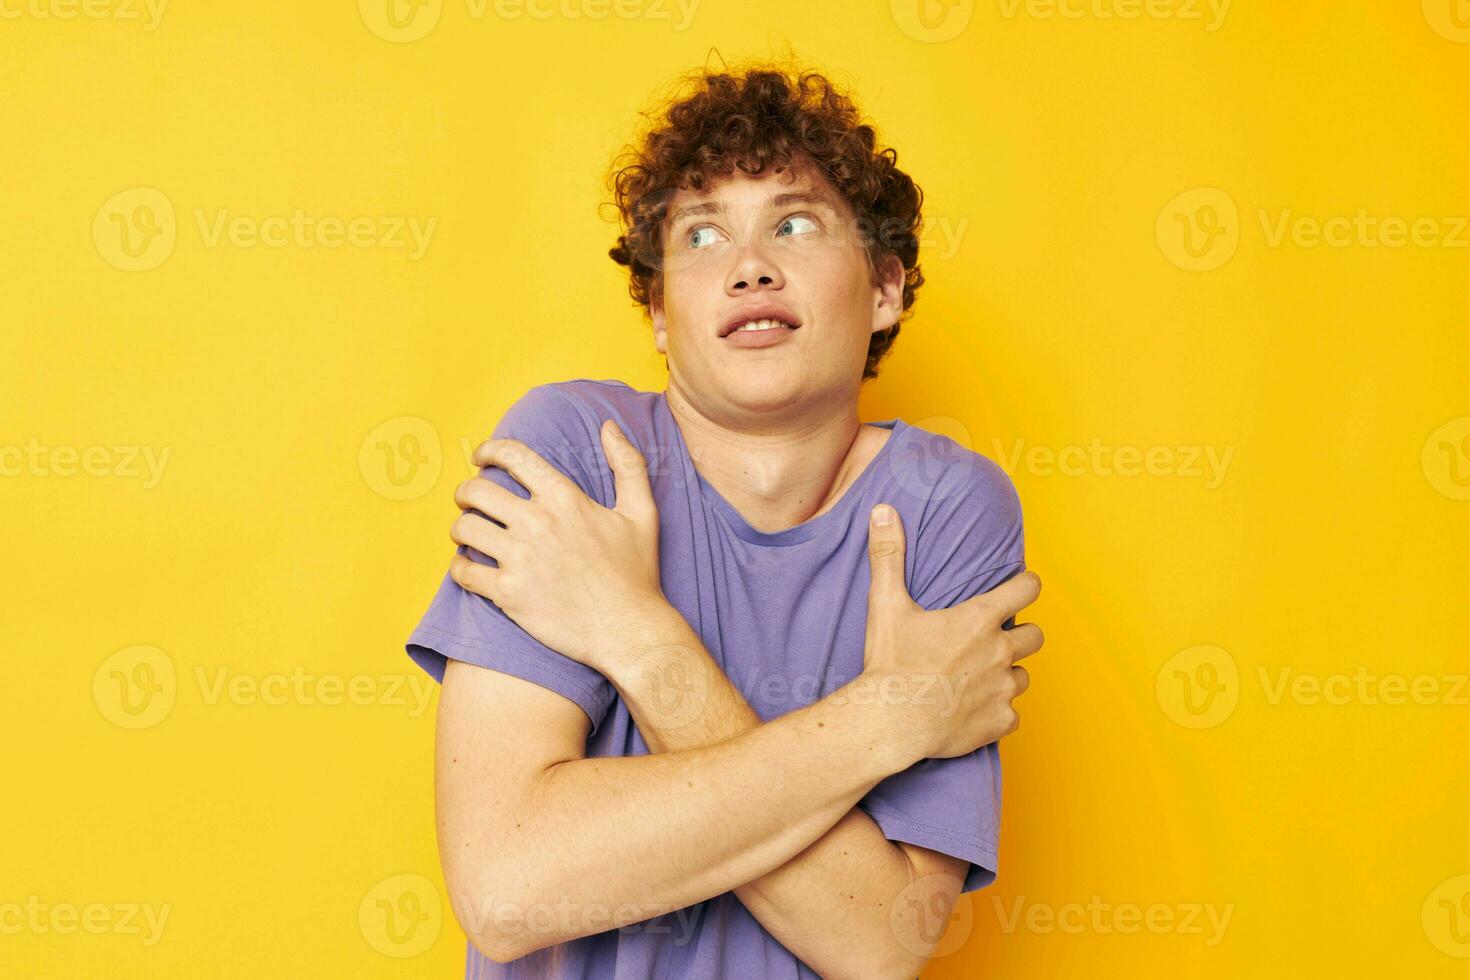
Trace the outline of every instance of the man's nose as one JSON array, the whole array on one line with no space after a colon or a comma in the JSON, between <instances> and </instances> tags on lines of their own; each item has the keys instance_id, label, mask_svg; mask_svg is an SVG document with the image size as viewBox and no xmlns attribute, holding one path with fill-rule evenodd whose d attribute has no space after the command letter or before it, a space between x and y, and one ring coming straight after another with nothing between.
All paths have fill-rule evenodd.
<instances>
[{"instance_id":1,"label":"man's nose","mask_svg":"<svg viewBox=\"0 0 1470 980\"><path fill-rule=\"evenodd\" d=\"M769 288L781 288L784 284L784 279L777 264L766 248L755 243L748 243L740 247L739 254L727 280L727 292L738 294L749 291L754 286Z\"/></svg>"}]
</instances>

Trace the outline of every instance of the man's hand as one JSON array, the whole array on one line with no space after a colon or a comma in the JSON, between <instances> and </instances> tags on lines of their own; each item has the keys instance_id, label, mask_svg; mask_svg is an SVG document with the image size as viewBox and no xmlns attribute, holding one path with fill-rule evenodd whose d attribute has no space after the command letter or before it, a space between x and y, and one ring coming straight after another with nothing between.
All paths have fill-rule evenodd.
<instances>
[{"instance_id":1,"label":"man's hand","mask_svg":"<svg viewBox=\"0 0 1470 980\"><path fill-rule=\"evenodd\" d=\"M652 603L664 603L659 570L659 518L643 456L610 419L600 429L603 447L615 476L616 504L611 510L590 499L579 486L519 440L494 438L481 444L471 457L474 465L503 468L532 493L528 500L481 476L459 485L454 499L463 512L451 527L451 539L496 560L498 569L456 554L449 574L461 587L489 599L542 644L600 671L600 653L615 646L619 626L633 628Z\"/></svg>"},{"instance_id":2,"label":"man's hand","mask_svg":"<svg viewBox=\"0 0 1470 980\"><path fill-rule=\"evenodd\" d=\"M993 589L949 608L928 611L913 601L904 583L906 541L900 517L891 507L892 522L882 526L870 520L869 549L871 572L863 679L870 682L874 698L892 709L898 721L892 727L895 738L908 737L907 753L914 760L962 756L1017 729L1020 718L1010 702L1029 687L1029 674L1016 661L1040 649L1044 641L1040 628L1029 622L1005 630L1002 624L1036 599L1040 590L1040 578L1028 570Z\"/></svg>"}]
</instances>

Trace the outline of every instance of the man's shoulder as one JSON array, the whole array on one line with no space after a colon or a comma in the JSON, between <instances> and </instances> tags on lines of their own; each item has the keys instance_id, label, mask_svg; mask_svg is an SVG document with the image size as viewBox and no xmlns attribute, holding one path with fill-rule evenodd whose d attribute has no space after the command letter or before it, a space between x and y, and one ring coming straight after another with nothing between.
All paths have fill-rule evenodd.
<instances>
[{"instance_id":1,"label":"man's shoulder","mask_svg":"<svg viewBox=\"0 0 1470 980\"><path fill-rule=\"evenodd\" d=\"M577 417L593 419L593 434L605 418L627 413L640 414L639 409L646 413L656 393L640 391L621 381L610 379L577 378L543 383L530 388L522 398L548 413L571 412Z\"/></svg>"},{"instance_id":2,"label":"man's shoulder","mask_svg":"<svg viewBox=\"0 0 1470 980\"><path fill-rule=\"evenodd\" d=\"M495 434L524 441L547 440L577 444L599 444L598 430L606 418L613 417L621 424L626 424L625 417L639 415L638 409L654 395L633 388L622 381L579 378L543 383L531 387L505 411Z\"/></svg>"},{"instance_id":3,"label":"man's shoulder","mask_svg":"<svg viewBox=\"0 0 1470 980\"><path fill-rule=\"evenodd\" d=\"M949 433L949 426L926 427L933 421L925 419L925 424L906 423L908 443L893 459L892 464L903 488L921 499L926 513L957 510L985 513L989 521L1002 524L1019 524L1021 519L1020 499L1011 477L995 460L968 447L969 435L961 426L958 440Z\"/></svg>"},{"instance_id":4,"label":"man's shoulder","mask_svg":"<svg viewBox=\"0 0 1470 980\"><path fill-rule=\"evenodd\" d=\"M576 378L559 381L545 382L531 390L550 389L572 400L613 402L623 400L652 397L653 393L639 391L621 380L613 379Z\"/></svg>"},{"instance_id":5,"label":"man's shoulder","mask_svg":"<svg viewBox=\"0 0 1470 980\"><path fill-rule=\"evenodd\" d=\"M937 430L910 424L906 450L894 457L895 475L904 492L918 498L912 505L916 524L912 529L914 560L912 594L928 609L949 602L960 591L978 582L989 582L990 573L1024 563L1024 530L1020 498L1009 475L996 461L967 447L969 436L962 428L957 439Z\"/></svg>"},{"instance_id":6,"label":"man's shoulder","mask_svg":"<svg viewBox=\"0 0 1470 980\"><path fill-rule=\"evenodd\" d=\"M604 478L605 464L600 432L603 422L610 417L637 443L653 418L653 393L641 392L620 381L581 378L543 383L530 388L506 409L493 429L493 438L515 439L552 464L600 503L611 488Z\"/></svg>"}]
</instances>

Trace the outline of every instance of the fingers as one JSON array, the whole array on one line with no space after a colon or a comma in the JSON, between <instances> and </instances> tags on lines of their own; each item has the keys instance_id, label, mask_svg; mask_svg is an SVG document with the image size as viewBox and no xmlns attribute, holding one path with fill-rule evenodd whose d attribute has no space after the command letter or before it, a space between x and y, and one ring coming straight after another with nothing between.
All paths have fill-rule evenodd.
<instances>
[{"instance_id":1,"label":"fingers","mask_svg":"<svg viewBox=\"0 0 1470 980\"><path fill-rule=\"evenodd\" d=\"M470 511L465 511L451 524L450 537L454 542L473 548L477 551L500 562L504 553L503 548L507 542L509 533L506 529Z\"/></svg>"},{"instance_id":2,"label":"fingers","mask_svg":"<svg viewBox=\"0 0 1470 980\"><path fill-rule=\"evenodd\" d=\"M546 494L558 489L571 489L581 493L581 488L532 449L519 440L507 438L489 439L477 447L472 456L472 462L480 467L493 466L506 470L533 495Z\"/></svg>"},{"instance_id":3,"label":"fingers","mask_svg":"<svg viewBox=\"0 0 1470 980\"><path fill-rule=\"evenodd\" d=\"M1012 658L1013 663L1040 650L1044 643L1044 637L1040 627L1033 623L1022 623L1003 633L1009 640L1013 651Z\"/></svg>"},{"instance_id":4,"label":"fingers","mask_svg":"<svg viewBox=\"0 0 1470 980\"><path fill-rule=\"evenodd\" d=\"M498 578L500 570L475 561L464 555L455 555L451 562L449 572L450 578L467 591L484 597L499 605L498 590Z\"/></svg>"},{"instance_id":5,"label":"fingers","mask_svg":"<svg viewBox=\"0 0 1470 980\"><path fill-rule=\"evenodd\" d=\"M458 484L454 494L455 503L463 510L477 510L484 516L510 527L528 505L527 499L485 477L475 477Z\"/></svg>"},{"instance_id":6,"label":"fingers","mask_svg":"<svg viewBox=\"0 0 1470 980\"><path fill-rule=\"evenodd\" d=\"M870 513L868 552L871 572L870 595L908 594L904 579L904 565L906 542L901 520L895 508L887 504L879 504ZM880 524L886 515L888 523Z\"/></svg>"},{"instance_id":7,"label":"fingers","mask_svg":"<svg viewBox=\"0 0 1470 980\"><path fill-rule=\"evenodd\" d=\"M600 431L603 447L615 480L615 509L622 513L647 515L657 510L650 484L646 461L643 455L611 418L603 423Z\"/></svg>"},{"instance_id":8,"label":"fingers","mask_svg":"<svg viewBox=\"0 0 1470 980\"><path fill-rule=\"evenodd\" d=\"M1030 679L1029 674L1025 668L1020 666L1012 666L1011 671L1016 685L1014 697L1018 696L1026 691L1030 685Z\"/></svg>"},{"instance_id":9,"label":"fingers","mask_svg":"<svg viewBox=\"0 0 1470 980\"><path fill-rule=\"evenodd\" d=\"M985 603L996 617L1002 622L1014 616L1038 597L1041 589L1041 580L1033 571L1025 570L985 594Z\"/></svg>"}]
</instances>

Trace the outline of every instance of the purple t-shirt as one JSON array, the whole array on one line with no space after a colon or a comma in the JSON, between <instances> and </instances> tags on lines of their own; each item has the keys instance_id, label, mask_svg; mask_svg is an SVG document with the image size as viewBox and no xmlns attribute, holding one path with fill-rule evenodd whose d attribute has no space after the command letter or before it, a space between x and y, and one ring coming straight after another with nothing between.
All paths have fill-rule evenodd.
<instances>
[{"instance_id":1,"label":"purple t-shirt","mask_svg":"<svg viewBox=\"0 0 1470 980\"><path fill-rule=\"evenodd\" d=\"M533 387L506 412L493 434L523 441L605 507L615 504L615 483L598 435L602 420L612 417L645 457L660 518L661 583L664 594L699 634L708 651L761 718L767 721L820 699L862 672L870 568L867 547L869 510L881 500L897 507L906 535L905 578L911 597L927 610L950 606L994 587L1024 568L1020 503L1010 480L994 462L941 435L893 419L876 423L894 433L833 508L795 527L769 533L755 529L698 473L663 393L638 391L619 381L578 379ZM730 891L693 906L534 952L509 964L498 964L467 945L467 976L475 978L695 978L750 977L814 980L818 975L776 940ZM446 574L423 619L406 642L409 656L441 683L448 657L515 675L560 693L582 707L591 721L587 757L645 755L649 750L612 684L599 673L541 644L487 600L462 589ZM878 783L859 803L890 840L915 844L969 860L964 892L995 880L1002 782L996 743L959 758L925 760ZM524 498L530 493L503 470L491 467L481 473ZM492 563L478 551L460 546L473 560Z\"/></svg>"}]
</instances>

